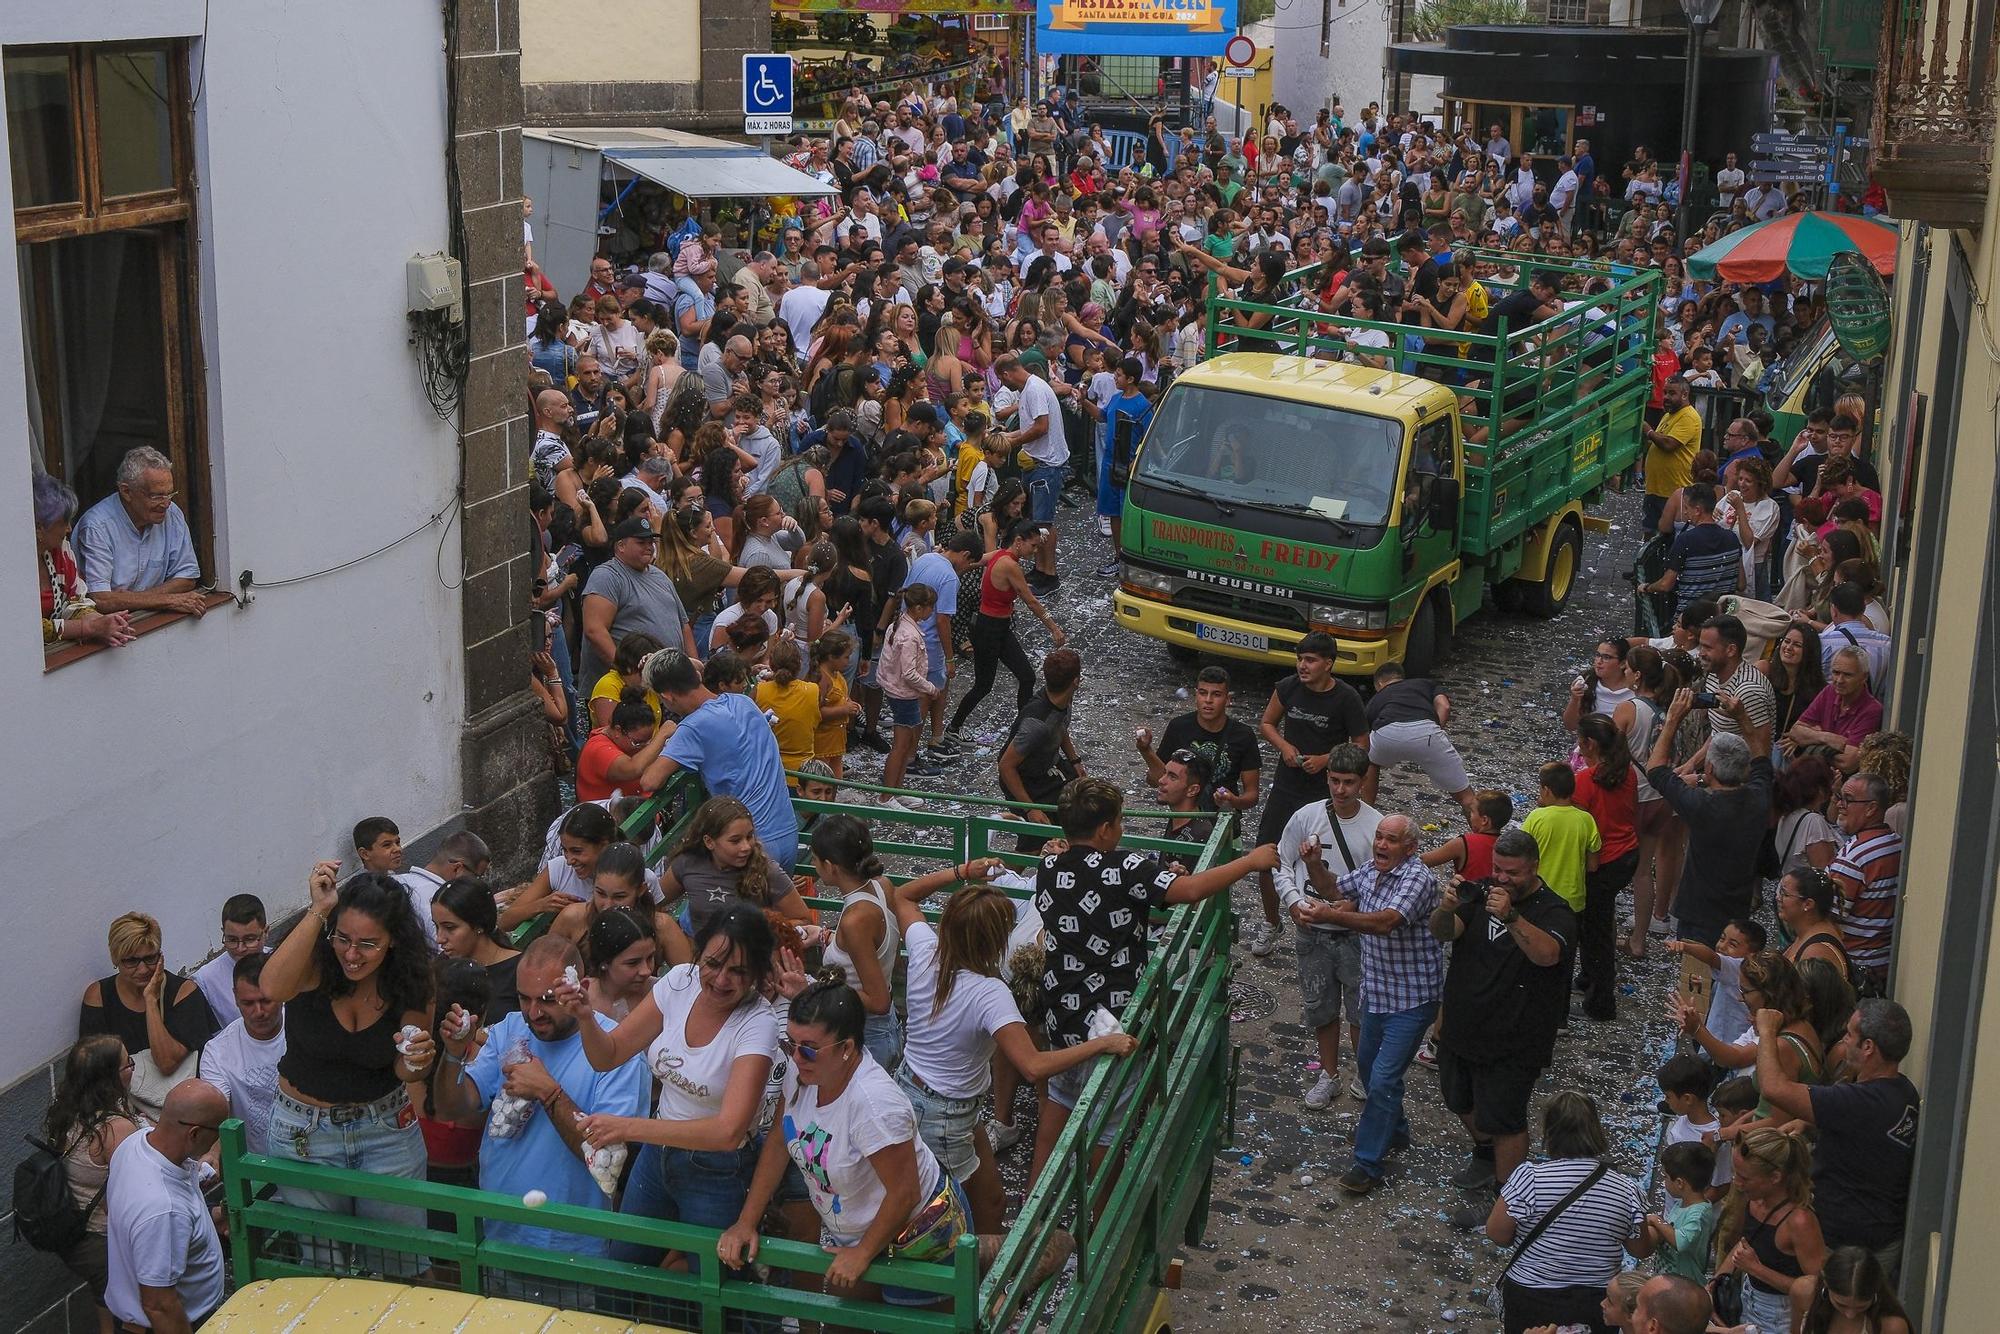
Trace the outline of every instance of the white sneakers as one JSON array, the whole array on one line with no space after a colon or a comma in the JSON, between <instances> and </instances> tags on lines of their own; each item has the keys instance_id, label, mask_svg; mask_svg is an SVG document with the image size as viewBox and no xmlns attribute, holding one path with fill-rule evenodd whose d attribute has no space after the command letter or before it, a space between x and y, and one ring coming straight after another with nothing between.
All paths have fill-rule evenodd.
<instances>
[{"instance_id":1,"label":"white sneakers","mask_svg":"<svg viewBox=\"0 0 2000 1334\"><path fill-rule=\"evenodd\" d=\"M1245 931L1246 942L1252 955L1258 957L1268 956L1275 947L1276 933L1270 924L1259 919L1253 921Z\"/></svg>"},{"instance_id":2,"label":"white sneakers","mask_svg":"<svg viewBox=\"0 0 2000 1334\"><path fill-rule=\"evenodd\" d=\"M1111 519L1107 516L1099 516L1097 519L1097 524L1100 535L1108 537L1111 535Z\"/></svg>"},{"instance_id":3,"label":"white sneakers","mask_svg":"<svg viewBox=\"0 0 2000 1334\"><path fill-rule=\"evenodd\" d=\"M1338 1084L1332 1075L1322 1072L1304 1098L1306 1107L1313 1110L1324 1110L1331 1106L1338 1093Z\"/></svg>"},{"instance_id":4,"label":"white sneakers","mask_svg":"<svg viewBox=\"0 0 2000 1334\"><path fill-rule=\"evenodd\" d=\"M1010 1149L1021 1140L1023 1131L1017 1125L989 1118L987 1125L987 1132L990 1145L996 1155Z\"/></svg>"}]
</instances>

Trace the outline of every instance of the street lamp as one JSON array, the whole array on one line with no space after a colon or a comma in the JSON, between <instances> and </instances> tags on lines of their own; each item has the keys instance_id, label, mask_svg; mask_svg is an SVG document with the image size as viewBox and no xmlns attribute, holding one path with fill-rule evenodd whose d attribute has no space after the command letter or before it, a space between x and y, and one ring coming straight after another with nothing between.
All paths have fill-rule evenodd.
<instances>
[{"instance_id":1,"label":"street lamp","mask_svg":"<svg viewBox=\"0 0 2000 1334\"><path fill-rule=\"evenodd\" d=\"M1704 30L1716 22L1723 0L1679 0L1690 27L1689 55L1685 64L1685 74L1678 200L1675 218L1676 243L1684 248L1687 236L1688 203L1692 181L1692 156Z\"/></svg>"}]
</instances>

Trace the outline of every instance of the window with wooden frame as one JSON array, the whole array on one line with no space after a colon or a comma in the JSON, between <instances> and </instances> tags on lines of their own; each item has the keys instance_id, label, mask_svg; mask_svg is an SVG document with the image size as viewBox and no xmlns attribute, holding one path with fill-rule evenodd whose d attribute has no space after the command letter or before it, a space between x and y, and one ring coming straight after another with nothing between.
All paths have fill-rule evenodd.
<instances>
[{"instance_id":1,"label":"window with wooden frame","mask_svg":"<svg viewBox=\"0 0 2000 1334\"><path fill-rule=\"evenodd\" d=\"M212 514L195 275L195 221L187 42L159 41L7 48L0 60L4 75L33 466L71 485L84 509L116 491L116 471L126 451L144 444L167 454L205 578L214 578Z\"/></svg>"}]
</instances>

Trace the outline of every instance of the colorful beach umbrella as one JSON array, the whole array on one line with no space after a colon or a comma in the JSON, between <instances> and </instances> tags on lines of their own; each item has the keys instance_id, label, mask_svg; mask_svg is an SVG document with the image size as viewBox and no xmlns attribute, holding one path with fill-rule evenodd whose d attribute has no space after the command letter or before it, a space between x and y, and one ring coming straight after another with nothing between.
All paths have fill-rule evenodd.
<instances>
[{"instance_id":1,"label":"colorful beach umbrella","mask_svg":"<svg viewBox=\"0 0 2000 1334\"><path fill-rule=\"evenodd\" d=\"M1787 271L1807 280L1824 281L1832 255L1843 252L1859 252L1884 276L1894 272L1898 234L1892 223L1856 214L1809 211L1778 217L1731 233L1688 258L1687 271L1696 279L1759 283L1779 280Z\"/></svg>"}]
</instances>

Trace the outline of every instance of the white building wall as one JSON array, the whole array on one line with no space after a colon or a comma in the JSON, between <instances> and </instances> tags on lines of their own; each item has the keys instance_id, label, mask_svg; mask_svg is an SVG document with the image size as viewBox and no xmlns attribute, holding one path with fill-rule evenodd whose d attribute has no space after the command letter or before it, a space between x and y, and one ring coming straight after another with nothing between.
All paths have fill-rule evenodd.
<instances>
[{"instance_id":1,"label":"white building wall","mask_svg":"<svg viewBox=\"0 0 2000 1334\"><path fill-rule=\"evenodd\" d=\"M1370 101L1381 100L1389 32L1389 9L1381 0L1299 0L1274 17L1278 30L1272 47L1274 98L1294 112L1302 126L1310 124L1321 107L1330 106L1337 95L1348 113L1350 123ZM1320 55L1321 3L1330 6L1328 55Z\"/></svg>"},{"instance_id":2,"label":"white building wall","mask_svg":"<svg viewBox=\"0 0 2000 1334\"><path fill-rule=\"evenodd\" d=\"M118 912L142 908L162 920L168 962L184 967L218 945L220 902L233 892L258 892L276 915L301 905L310 863L347 854L347 830L363 814L389 814L413 838L457 813L462 684L457 533L432 529L356 568L279 589L45 674L34 615L39 567L29 520L26 402L15 265L0 266L0 442L0 516L0 698L0 857L9 930L0 980L0 1087L49 1060L71 1042L84 984L109 972L104 928ZM196 114L202 315L219 568L204 575L232 591L242 570L272 581L337 566L408 533L450 502L458 484L458 440L423 397L405 315L405 258L446 247L443 33L439 7L400 0L66 0L56 5L0 4L0 45L208 35L194 46L201 82ZM12 217L10 185L0 177L0 217Z\"/></svg>"}]
</instances>

